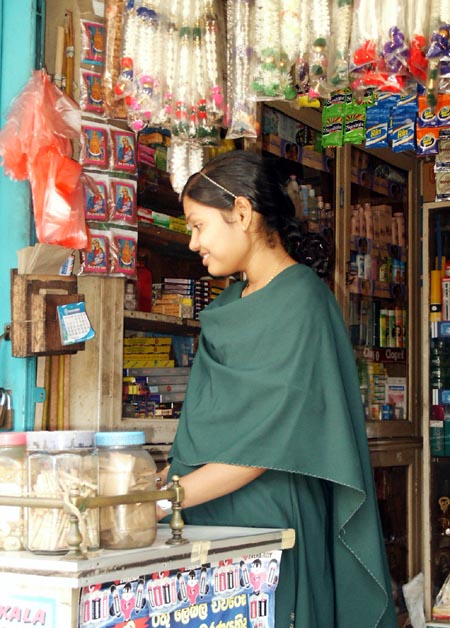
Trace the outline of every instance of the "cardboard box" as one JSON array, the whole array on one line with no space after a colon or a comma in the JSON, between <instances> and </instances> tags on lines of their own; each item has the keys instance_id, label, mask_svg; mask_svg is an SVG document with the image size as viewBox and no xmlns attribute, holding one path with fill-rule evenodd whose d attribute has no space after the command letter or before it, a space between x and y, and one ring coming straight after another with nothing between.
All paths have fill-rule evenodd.
<instances>
[{"instance_id":1,"label":"cardboard box","mask_svg":"<svg viewBox=\"0 0 450 628\"><path fill-rule=\"evenodd\" d=\"M423 161L421 164L421 191L424 202L434 202L436 195L436 182L434 170L434 162L431 161L427 162Z\"/></svg>"}]
</instances>

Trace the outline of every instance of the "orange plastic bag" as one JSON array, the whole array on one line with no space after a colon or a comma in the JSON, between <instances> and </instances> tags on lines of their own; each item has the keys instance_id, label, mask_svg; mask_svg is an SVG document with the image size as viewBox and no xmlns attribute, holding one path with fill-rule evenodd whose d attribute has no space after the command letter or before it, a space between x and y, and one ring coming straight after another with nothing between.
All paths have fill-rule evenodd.
<instances>
[{"instance_id":1,"label":"orange plastic bag","mask_svg":"<svg viewBox=\"0 0 450 628\"><path fill-rule=\"evenodd\" d=\"M30 180L36 229L39 242L59 245L76 249L85 249L88 240L84 214L80 176L82 168L78 162L72 159L72 149L71 138L79 138L81 130L81 117L78 106L51 82L45 71L35 71L20 95L13 101L6 123L0 133L0 155L6 175L15 180Z\"/></svg>"}]
</instances>

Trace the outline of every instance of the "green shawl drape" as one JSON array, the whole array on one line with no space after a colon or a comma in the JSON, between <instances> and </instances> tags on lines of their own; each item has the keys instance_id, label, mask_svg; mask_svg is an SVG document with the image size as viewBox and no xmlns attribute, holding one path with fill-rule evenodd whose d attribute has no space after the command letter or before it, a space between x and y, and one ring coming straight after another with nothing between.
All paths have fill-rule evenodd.
<instances>
[{"instance_id":1,"label":"green shawl drape","mask_svg":"<svg viewBox=\"0 0 450 628\"><path fill-rule=\"evenodd\" d=\"M196 467L212 462L268 468L263 475L237 492L184 511L186 523L206 525L227 525L296 528L296 547L283 553L279 585L276 594L276 628L288 628L295 616L295 628L395 628L396 623L391 596L391 587L375 495L358 380L354 357L338 305L328 288L307 266L295 265L285 270L264 288L241 300L242 282L232 285L200 314L202 329L178 429L171 452L171 473L185 474Z\"/></svg>"}]
</instances>

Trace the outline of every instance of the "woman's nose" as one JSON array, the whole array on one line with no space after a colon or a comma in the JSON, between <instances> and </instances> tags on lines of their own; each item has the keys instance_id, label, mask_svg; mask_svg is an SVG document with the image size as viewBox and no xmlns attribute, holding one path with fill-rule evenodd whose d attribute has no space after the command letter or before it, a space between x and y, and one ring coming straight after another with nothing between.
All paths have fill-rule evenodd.
<instances>
[{"instance_id":1,"label":"woman's nose","mask_svg":"<svg viewBox=\"0 0 450 628\"><path fill-rule=\"evenodd\" d=\"M191 235L189 243L189 249L194 252L199 250L198 240L196 231L194 229L191 234Z\"/></svg>"}]
</instances>

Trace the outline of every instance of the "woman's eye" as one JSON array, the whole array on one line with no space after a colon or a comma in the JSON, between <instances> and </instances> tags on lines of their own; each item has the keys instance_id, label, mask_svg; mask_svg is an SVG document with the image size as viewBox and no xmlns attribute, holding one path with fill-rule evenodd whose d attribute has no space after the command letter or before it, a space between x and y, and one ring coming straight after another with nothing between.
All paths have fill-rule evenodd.
<instances>
[{"instance_id":1,"label":"woman's eye","mask_svg":"<svg viewBox=\"0 0 450 628\"><path fill-rule=\"evenodd\" d=\"M193 228L199 230L200 230L201 225L199 224L195 224Z\"/></svg>"}]
</instances>

